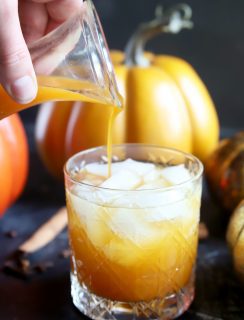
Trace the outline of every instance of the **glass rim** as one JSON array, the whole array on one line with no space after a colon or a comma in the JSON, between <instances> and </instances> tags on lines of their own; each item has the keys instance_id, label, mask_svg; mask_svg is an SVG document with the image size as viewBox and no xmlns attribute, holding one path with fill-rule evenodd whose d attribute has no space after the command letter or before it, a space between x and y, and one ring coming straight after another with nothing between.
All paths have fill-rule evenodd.
<instances>
[{"instance_id":1,"label":"glass rim","mask_svg":"<svg viewBox=\"0 0 244 320\"><path fill-rule=\"evenodd\" d=\"M116 144L112 145L112 150L115 148L128 147L160 149L169 152L177 153L178 155L182 155L193 160L194 162L198 164L198 171L196 175L180 183L176 184L172 186L164 187L160 187L149 189L143 189L139 190L137 189L133 190L115 189L96 186L79 181L73 178L70 174L68 170L68 165L78 156L87 154L92 153L98 150L102 150L106 151L107 147L106 145L90 148L76 153L68 159L65 163L63 167L64 175L68 177L74 184L93 189L98 190L102 190L108 192L115 192L113 191L124 193L142 193L160 191L169 191L184 187L184 186L197 180L203 175L204 167L202 163L197 157L190 153L185 152L178 149L174 148L165 147L157 145L140 143L125 143L123 144Z\"/></svg>"}]
</instances>

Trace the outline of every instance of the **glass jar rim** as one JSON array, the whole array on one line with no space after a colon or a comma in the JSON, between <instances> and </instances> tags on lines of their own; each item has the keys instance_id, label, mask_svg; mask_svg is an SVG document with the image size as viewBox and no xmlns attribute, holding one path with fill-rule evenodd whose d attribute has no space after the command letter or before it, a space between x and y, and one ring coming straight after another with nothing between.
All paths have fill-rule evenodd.
<instances>
[{"instance_id":1,"label":"glass jar rim","mask_svg":"<svg viewBox=\"0 0 244 320\"><path fill-rule=\"evenodd\" d=\"M175 148L171 148L157 145L141 143L125 143L123 144L112 144L112 150L118 148L126 147L135 148L144 148L159 149L163 151L170 152L180 155L184 156L189 159L195 162L198 166L197 174L186 180L180 183L165 187L158 187L150 189L140 189L128 190L102 187L100 186L96 186L89 184L83 182L73 177L71 177L70 170L68 170L68 165L77 157L98 151L104 150L106 153L107 149L107 146L100 146L83 150L75 154L68 159L64 165L64 169L63 170L66 177L76 185L80 185L84 187L91 188L94 190L103 190L107 192L114 192L112 191L127 193L143 193L157 191L166 191L175 190L183 187L197 180L203 175L204 167L202 163L197 157L190 153L185 152Z\"/></svg>"}]
</instances>

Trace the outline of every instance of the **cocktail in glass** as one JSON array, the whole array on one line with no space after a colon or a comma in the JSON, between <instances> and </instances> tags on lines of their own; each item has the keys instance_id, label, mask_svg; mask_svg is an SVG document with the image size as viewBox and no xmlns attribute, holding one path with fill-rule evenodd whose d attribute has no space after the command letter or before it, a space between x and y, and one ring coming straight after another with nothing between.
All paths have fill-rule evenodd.
<instances>
[{"instance_id":1,"label":"cocktail in glass","mask_svg":"<svg viewBox=\"0 0 244 320\"><path fill-rule=\"evenodd\" d=\"M198 238L198 229L201 193L201 179L203 168L199 160L193 156L176 150L139 144L113 146L111 176L107 178L107 160L105 147L99 147L78 153L69 159L65 167L65 180L69 227L70 246L72 251L71 268L71 286L73 301L77 308L92 319L135 319L172 319L183 313L189 306L194 296L194 280Z\"/></svg>"}]
</instances>

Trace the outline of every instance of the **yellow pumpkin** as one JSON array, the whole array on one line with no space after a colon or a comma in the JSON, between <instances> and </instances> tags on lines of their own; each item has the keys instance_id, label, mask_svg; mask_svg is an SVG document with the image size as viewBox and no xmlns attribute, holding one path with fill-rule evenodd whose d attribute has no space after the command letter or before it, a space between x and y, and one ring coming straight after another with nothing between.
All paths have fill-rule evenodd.
<instances>
[{"instance_id":1,"label":"yellow pumpkin","mask_svg":"<svg viewBox=\"0 0 244 320\"><path fill-rule=\"evenodd\" d=\"M117 51L111 54L120 93L124 96L125 106L124 111L118 116L115 122L113 132L113 143L119 143L128 142L153 144L176 148L187 152L191 152L204 161L217 145L219 134L219 124L215 108L211 98L205 86L193 68L185 61L177 57L162 55L144 54L143 47L148 36L148 29L153 36L159 31L153 26L144 24L141 32L137 33L137 37L133 37L129 44L125 59L123 53ZM74 153L90 147L106 144L107 127L110 108L106 106L93 103L78 102L53 102L41 107L38 115L36 127L36 139L41 156L50 172L57 176L62 176L62 168L65 160ZM165 24L165 19L161 22L159 18L158 24ZM142 40L145 36L145 41L138 41L138 37Z\"/></svg>"},{"instance_id":2,"label":"yellow pumpkin","mask_svg":"<svg viewBox=\"0 0 244 320\"><path fill-rule=\"evenodd\" d=\"M235 270L240 279L243 283L244 285L244 198L240 203L234 211L232 215L228 226L226 238L232 254L233 262Z\"/></svg>"}]
</instances>

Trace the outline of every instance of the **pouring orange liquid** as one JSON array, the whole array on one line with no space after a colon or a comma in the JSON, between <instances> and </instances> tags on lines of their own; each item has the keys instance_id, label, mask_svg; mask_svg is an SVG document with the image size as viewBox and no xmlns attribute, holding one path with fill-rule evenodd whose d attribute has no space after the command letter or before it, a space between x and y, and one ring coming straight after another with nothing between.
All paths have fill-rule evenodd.
<instances>
[{"instance_id":1,"label":"pouring orange liquid","mask_svg":"<svg viewBox=\"0 0 244 320\"><path fill-rule=\"evenodd\" d=\"M49 101L78 101L103 103L109 105L111 105L110 103L106 103L106 93L109 97L109 92L102 90L99 93L99 89L90 83L80 81L66 78L54 77L50 77L38 76L38 92L36 97L31 103L25 104L19 104L12 99L5 91L0 84L0 120L12 114L36 105ZM114 105L112 105L111 112L108 125L107 146L108 168L108 175L110 175L110 169L112 153L112 128L114 120L117 114L121 111L121 107ZM122 97L118 94L120 102L122 106ZM101 97L105 97L104 101L101 101ZM84 94L80 92L86 92ZM105 108L108 106L104 106Z\"/></svg>"},{"instance_id":2,"label":"pouring orange liquid","mask_svg":"<svg viewBox=\"0 0 244 320\"><path fill-rule=\"evenodd\" d=\"M13 100L8 95L0 84L0 99L1 103L0 108L0 120L12 114L30 107L39 104L49 101L77 101L94 102L105 103L106 99L105 98L102 102L100 97L106 96L106 92L103 91L99 92L98 88L87 82L82 82L78 80L74 80L66 78L54 77L42 77L38 76L38 93L35 99L31 103L25 104L19 104ZM80 93L85 92L86 94Z\"/></svg>"}]
</instances>

